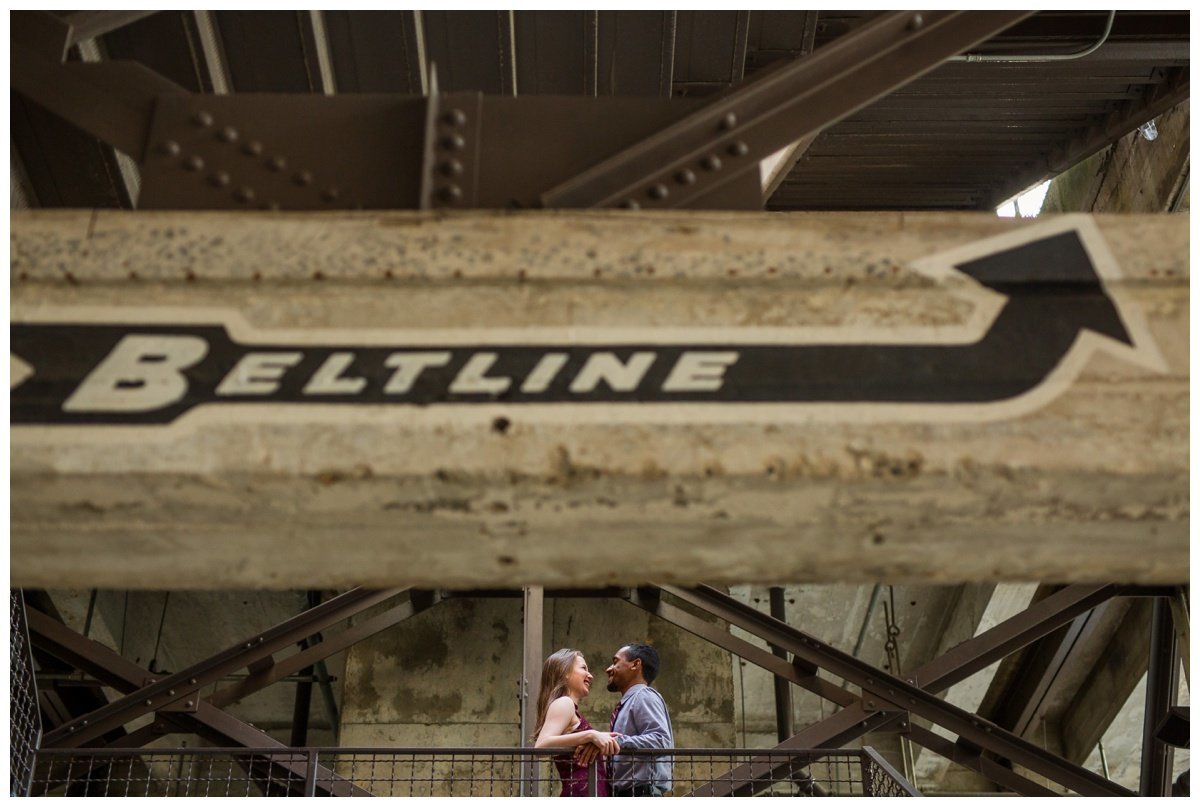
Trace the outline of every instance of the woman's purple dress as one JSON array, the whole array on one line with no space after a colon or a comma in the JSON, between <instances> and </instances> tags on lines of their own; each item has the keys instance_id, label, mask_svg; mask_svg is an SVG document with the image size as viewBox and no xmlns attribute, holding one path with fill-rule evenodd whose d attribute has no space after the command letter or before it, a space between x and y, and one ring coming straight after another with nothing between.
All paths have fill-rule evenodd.
<instances>
[{"instance_id":1,"label":"woman's purple dress","mask_svg":"<svg viewBox=\"0 0 1200 807\"><path fill-rule=\"evenodd\" d=\"M574 762L574 748L571 754L553 758L563 786L560 796L564 797L587 796L588 774L588 767ZM607 768L604 757L598 757L593 764L598 766L597 796L608 797ZM592 730L591 726L576 708L575 713L579 720L579 725L571 733Z\"/></svg>"}]
</instances>

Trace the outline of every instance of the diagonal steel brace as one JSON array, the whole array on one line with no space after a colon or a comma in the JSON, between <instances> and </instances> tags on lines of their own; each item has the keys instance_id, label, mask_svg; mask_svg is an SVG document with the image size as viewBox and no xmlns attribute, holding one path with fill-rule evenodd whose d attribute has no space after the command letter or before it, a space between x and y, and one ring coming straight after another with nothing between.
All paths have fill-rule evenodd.
<instances>
[{"instance_id":1,"label":"diagonal steel brace","mask_svg":"<svg viewBox=\"0 0 1200 807\"><path fill-rule=\"evenodd\" d=\"M902 679L855 658L708 586L686 589L662 585L662 590L792 653L808 662L905 708L957 734L964 739L1043 775L1083 795L1131 795L1128 790L1093 772L1071 763L1015 735L1001 727L952 705L914 683L914 679ZM949 670L932 677L942 689L955 679ZM1102 596L1106 587L1080 587L1095 596Z\"/></svg>"},{"instance_id":2,"label":"diagonal steel brace","mask_svg":"<svg viewBox=\"0 0 1200 807\"><path fill-rule=\"evenodd\" d=\"M785 146L818 132L910 82L954 56L1033 14L1027 11L971 12L933 11L888 12L806 56L760 74L691 115L611 157L542 195L543 207L560 208L607 207L656 208L682 207Z\"/></svg>"},{"instance_id":3,"label":"diagonal steel brace","mask_svg":"<svg viewBox=\"0 0 1200 807\"><path fill-rule=\"evenodd\" d=\"M92 675L121 692L137 692L148 677L154 677L150 671L126 659L97 641L82 637L56 620L34 609L27 609L27 616L32 640L36 646ZM173 712L169 721L220 744L257 748L286 748L282 744L259 730L207 703L199 701L194 713ZM346 795L371 796L369 792L357 787L326 769L320 777L330 795ZM304 763L275 760L270 764L285 769L282 781L297 779L302 782L308 770ZM78 734L88 729L89 723L86 717L69 724ZM63 743L62 747L75 747L80 743Z\"/></svg>"},{"instance_id":4,"label":"diagonal steel brace","mask_svg":"<svg viewBox=\"0 0 1200 807\"><path fill-rule=\"evenodd\" d=\"M251 665L331 625L400 594L406 590L397 588L381 591L353 589L278 625L240 642L213 656L172 675L143 679L135 692L47 733L43 744L48 747L76 747L144 714L191 701L199 706L198 690L229 673Z\"/></svg>"}]
</instances>

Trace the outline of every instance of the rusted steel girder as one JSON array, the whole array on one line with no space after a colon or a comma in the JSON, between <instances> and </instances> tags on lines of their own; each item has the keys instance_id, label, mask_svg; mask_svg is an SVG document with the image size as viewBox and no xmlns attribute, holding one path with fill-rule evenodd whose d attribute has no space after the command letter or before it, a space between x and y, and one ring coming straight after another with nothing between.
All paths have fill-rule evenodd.
<instances>
[{"instance_id":1,"label":"rusted steel girder","mask_svg":"<svg viewBox=\"0 0 1200 807\"><path fill-rule=\"evenodd\" d=\"M44 747L77 747L144 714L165 709L194 709L204 705L199 696L200 689L233 671L263 662L275 652L353 615L402 593L405 589L391 589L380 591L353 589L276 626L246 639L213 656L176 673L166 676L145 675L136 689L124 698L81 717L47 734L44 741Z\"/></svg>"},{"instance_id":2,"label":"rusted steel girder","mask_svg":"<svg viewBox=\"0 0 1200 807\"><path fill-rule=\"evenodd\" d=\"M154 673L128 660L96 641L82 637L59 622L34 609L29 609L27 613L32 640L35 645L93 675L119 691L135 695L146 688L143 683L156 677ZM268 735L202 700L193 700L190 706L185 702L182 707L163 713L164 719L186 731L198 734L218 744L251 748L287 748ZM322 790L329 795L348 795L367 796L371 794L329 771L321 771ZM272 767L283 768L281 781L304 780L308 771L303 763L277 760L270 763ZM64 731L95 737L94 732L87 732L90 722L86 716L63 727ZM155 730L151 728L135 732L127 742L145 742L153 738ZM81 743L62 743L59 747L78 747ZM130 695L109 707L126 702ZM160 733L169 733L165 725ZM48 742L43 742L43 747L51 747ZM107 708L93 714L105 712Z\"/></svg>"},{"instance_id":3,"label":"rusted steel girder","mask_svg":"<svg viewBox=\"0 0 1200 807\"><path fill-rule=\"evenodd\" d=\"M691 589L662 586L663 591L791 652L808 663L820 667L862 688L866 706L871 709L888 706L909 711L944 727L970 742L1039 773L1082 795L1130 795L1130 791L1098 775L1034 745L996 725L949 704L915 683L917 677L899 678L836 649L710 587L702 586ZM940 675L931 676L939 690L955 682L954 672L945 668ZM1097 597L1104 587L1081 587ZM929 673L925 666L918 673Z\"/></svg>"}]
</instances>

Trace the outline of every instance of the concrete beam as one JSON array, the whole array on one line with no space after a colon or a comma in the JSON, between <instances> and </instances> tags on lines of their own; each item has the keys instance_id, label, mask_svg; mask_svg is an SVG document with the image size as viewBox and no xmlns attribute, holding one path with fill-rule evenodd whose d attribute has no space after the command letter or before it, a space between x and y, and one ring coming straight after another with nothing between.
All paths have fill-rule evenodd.
<instances>
[{"instance_id":1,"label":"concrete beam","mask_svg":"<svg viewBox=\"0 0 1200 807\"><path fill-rule=\"evenodd\" d=\"M1033 225L984 215L882 214L232 214L18 211L12 216L11 570L14 585L69 587L332 587L352 583L444 587L686 582L871 581L960 582L1026 579L1179 583L1188 579L1188 226L1184 217L1124 216L1056 219ZM1031 283L992 292L953 268L1069 228L1080 233L1118 315L1090 328L1125 330L1136 349L1088 331L1051 349L1055 299L1035 279L1057 262L1017 261ZM187 376L169 369L145 384L148 365L183 361L164 328L227 328L224 348L210 330L184 341L208 356ZM171 346L169 354L110 351L84 324L113 323ZM414 348L453 355L410 389L459 403L416 403L402 391ZM32 325L58 323L76 342L36 347ZM212 401L164 416L160 401L178 394ZM73 391L70 405L43 394L56 386ZM75 425L21 422L21 418L75 418ZM939 376L940 349L961 357ZM73 380L69 364L95 357ZM1011 398L1013 378L1029 387Z\"/></svg>"}]
</instances>

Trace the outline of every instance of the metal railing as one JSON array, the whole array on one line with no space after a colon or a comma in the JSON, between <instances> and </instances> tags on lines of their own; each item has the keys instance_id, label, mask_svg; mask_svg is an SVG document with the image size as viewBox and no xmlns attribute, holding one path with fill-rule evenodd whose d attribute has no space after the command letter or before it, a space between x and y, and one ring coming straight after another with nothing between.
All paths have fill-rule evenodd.
<instances>
[{"instance_id":1,"label":"metal railing","mask_svg":"<svg viewBox=\"0 0 1200 807\"><path fill-rule=\"evenodd\" d=\"M13 588L10 592L10 795L27 795L33 774L35 755L41 739L40 713L23 597L20 590Z\"/></svg>"},{"instance_id":2,"label":"metal railing","mask_svg":"<svg viewBox=\"0 0 1200 807\"><path fill-rule=\"evenodd\" d=\"M38 752L31 795L58 796L459 796L558 796L564 787L554 762L564 758L561 750L514 748L405 748L197 749L48 749ZM680 749L628 752L623 757L670 756L673 785L664 795L741 796L920 796L871 748L860 750L828 750ZM602 768L595 764L575 781L580 794L605 795L610 785Z\"/></svg>"}]
</instances>

